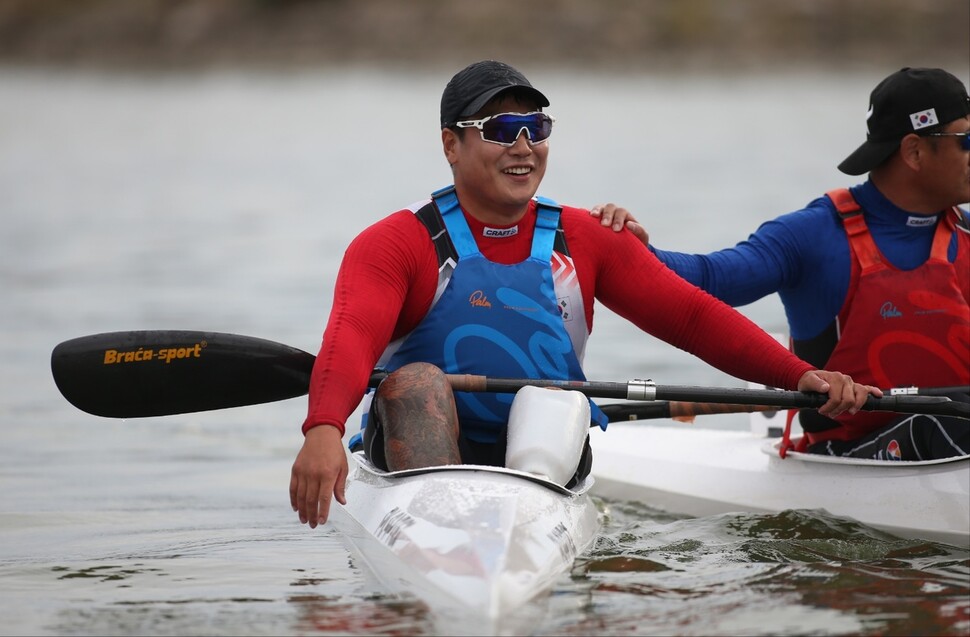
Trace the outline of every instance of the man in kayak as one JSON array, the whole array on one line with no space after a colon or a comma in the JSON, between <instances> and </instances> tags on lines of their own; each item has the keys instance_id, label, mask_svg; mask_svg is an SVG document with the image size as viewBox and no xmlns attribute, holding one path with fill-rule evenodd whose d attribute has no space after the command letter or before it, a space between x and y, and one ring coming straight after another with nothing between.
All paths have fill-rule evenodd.
<instances>
[{"instance_id":1,"label":"man in kayak","mask_svg":"<svg viewBox=\"0 0 970 637\"><path fill-rule=\"evenodd\" d=\"M970 379L970 215L957 206L970 201L970 98L962 81L942 69L905 68L888 76L872 90L867 117L868 139L838 166L848 175L869 173L867 181L851 188L833 190L801 209L765 223L750 237L736 246L704 255L677 253L650 247L655 256L683 277L733 306L745 305L777 291L786 309L794 354L819 367L844 371L856 381L883 387L964 387L951 393L951 399L967 401L966 387ZM806 435L802 447L813 453L883 459L923 460L970 454L970 423L963 419L923 415L901 416L885 412L845 413L837 418L804 409L798 417ZM627 210L608 204L592 208L592 214L617 231L627 227L649 246L649 236Z\"/></svg>"},{"instance_id":2,"label":"man in kayak","mask_svg":"<svg viewBox=\"0 0 970 637\"><path fill-rule=\"evenodd\" d=\"M587 210L558 205L535 195L545 172L554 118L541 111L550 101L514 68L498 61L481 61L463 69L445 86L440 107L441 141L455 183L363 230L347 249L336 280L333 305L311 378L304 442L291 470L290 500L301 521L313 527L327 519L332 495L343 504L348 465L342 440L346 421L364 396L374 367L391 372L373 395L360 444L375 465L391 470L460 463L502 465L511 395L453 392L444 373L583 380L582 358L592 323L594 298L642 329L734 376L781 388L827 393L829 398L820 411L832 416L857 411L876 389L854 383L848 375L817 369L793 355L744 316L667 270L632 234L604 232ZM578 477L589 470L588 450L577 468Z\"/></svg>"}]
</instances>

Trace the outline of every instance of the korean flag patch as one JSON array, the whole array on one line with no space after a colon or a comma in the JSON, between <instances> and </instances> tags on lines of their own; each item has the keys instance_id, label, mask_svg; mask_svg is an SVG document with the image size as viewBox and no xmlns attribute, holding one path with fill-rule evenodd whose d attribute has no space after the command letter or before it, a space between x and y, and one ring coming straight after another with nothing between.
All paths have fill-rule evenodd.
<instances>
[{"instance_id":1,"label":"korean flag patch","mask_svg":"<svg viewBox=\"0 0 970 637\"><path fill-rule=\"evenodd\" d=\"M910 114L911 123L912 121L913 130L918 130L939 124L939 121L934 108Z\"/></svg>"}]
</instances>

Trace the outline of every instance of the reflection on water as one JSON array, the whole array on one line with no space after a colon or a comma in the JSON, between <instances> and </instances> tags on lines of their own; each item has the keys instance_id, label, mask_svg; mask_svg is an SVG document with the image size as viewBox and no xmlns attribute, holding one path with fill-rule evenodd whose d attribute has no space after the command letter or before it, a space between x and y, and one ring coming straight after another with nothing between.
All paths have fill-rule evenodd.
<instances>
[{"instance_id":1,"label":"reflection on water","mask_svg":"<svg viewBox=\"0 0 970 637\"><path fill-rule=\"evenodd\" d=\"M965 634L970 627L970 597L968 593L970 551L950 546L899 539L851 521L831 517L823 511L788 511L777 514L728 514L697 519L666 520L650 507L621 501L610 505L611 519L603 538L574 570L574 590L588 597L587 608L596 609L595 615L560 623L553 633L570 626L568 634L847 634Z\"/></svg>"},{"instance_id":2,"label":"reflection on water","mask_svg":"<svg viewBox=\"0 0 970 637\"><path fill-rule=\"evenodd\" d=\"M652 634L893 635L962 635L970 628L970 551L945 545L898 539L867 527L817 511L788 511L778 514L728 514L698 519L676 516L634 502L606 502L606 527L593 549L578 559L570 578L565 579L507 634L630 635ZM26 591L43 589L51 615L34 625L41 634L311 634L392 635L481 634L477 627L433 615L421 601L385 595L372 577L336 551L332 532L313 540L287 532L276 538L273 533L250 534L250 539L191 554L173 543L170 554L150 559L95 558L92 562L46 567L2 568L4 580L16 580ZM293 567L301 558L316 562L315 567Z\"/></svg>"},{"instance_id":3,"label":"reflection on water","mask_svg":"<svg viewBox=\"0 0 970 637\"><path fill-rule=\"evenodd\" d=\"M388 636L433 634L434 623L423 603L414 601L389 599L379 596L356 600L326 598L311 595L290 597L289 602L297 606L300 617L294 631L301 634L383 635Z\"/></svg>"},{"instance_id":4,"label":"reflection on water","mask_svg":"<svg viewBox=\"0 0 970 637\"><path fill-rule=\"evenodd\" d=\"M355 234L381 216L424 195L449 180L436 129L441 78L370 71L281 74L212 73L151 77L0 70L0 187L5 227L0 237L0 548L0 633L50 635L434 634L443 630L424 604L388 597L327 528L308 532L290 511L287 496L290 465L301 443L304 399L213 413L117 422L80 413L61 399L50 377L49 352L58 342L86 334L127 329L199 329L262 336L313 352L318 346L341 253ZM970 554L950 546L906 541L816 511L686 518L630 502L609 502L603 536L549 596L529 630L543 635L966 634L970 631ZM852 184L833 165L859 142L865 88L879 79L869 75L625 77L551 72L544 83L558 121L544 194L573 205L615 200L642 214L657 243L673 249L706 250L743 237L764 218L798 207L829 188ZM639 333L600 307L587 355L589 377L608 380L650 377L669 384L739 386L739 382ZM778 331L785 323L776 299L744 309L764 327Z\"/></svg>"}]
</instances>

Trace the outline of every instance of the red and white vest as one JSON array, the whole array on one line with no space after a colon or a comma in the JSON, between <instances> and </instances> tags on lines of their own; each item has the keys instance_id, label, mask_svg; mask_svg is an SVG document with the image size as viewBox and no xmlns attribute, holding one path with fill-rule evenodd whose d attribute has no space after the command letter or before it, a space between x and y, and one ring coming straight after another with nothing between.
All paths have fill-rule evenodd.
<instances>
[{"instance_id":1,"label":"red and white vest","mask_svg":"<svg viewBox=\"0 0 970 637\"><path fill-rule=\"evenodd\" d=\"M838 341L824 368L849 374L855 381L884 388L913 386L928 387L967 385L970 381L970 283L970 235L964 226L958 231L962 213L956 208L946 211L937 226L929 259L915 270L902 271L890 264L875 245L859 206L846 188L828 192L839 213L847 234L852 260L852 271L846 300L837 317ZM818 432L807 432L809 444L832 439L854 440L878 429L899 416L894 412L866 412L838 417L839 427ZM955 263L948 262L947 252L955 231L959 237Z\"/></svg>"}]
</instances>

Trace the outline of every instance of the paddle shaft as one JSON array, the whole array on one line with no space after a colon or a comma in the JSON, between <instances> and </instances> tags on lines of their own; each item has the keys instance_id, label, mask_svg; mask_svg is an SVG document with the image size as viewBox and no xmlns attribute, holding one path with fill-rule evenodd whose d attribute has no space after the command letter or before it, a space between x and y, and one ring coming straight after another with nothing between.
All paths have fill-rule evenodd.
<instances>
[{"instance_id":1,"label":"paddle shaft","mask_svg":"<svg viewBox=\"0 0 970 637\"><path fill-rule=\"evenodd\" d=\"M575 381L520 379L504 379L473 375L449 375L450 384L456 391L511 393L526 385L574 390L591 397L600 397L647 401L660 400L747 405L770 405L787 408L818 408L825 404L827 396L819 393L775 390L736 389L656 385L649 381L634 380L626 383L594 381ZM887 395L881 398L870 396L862 407L863 410L922 414L947 415L970 418L970 403L955 402L943 396L897 395Z\"/></svg>"},{"instance_id":2,"label":"paddle shaft","mask_svg":"<svg viewBox=\"0 0 970 637\"><path fill-rule=\"evenodd\" d=\"M653 419L673 419L688 422L692 422L696 416L706 415L763 412L774 413L778 411L778 407L766 405L742 405L718 403L706 403L675 401L655 401L649 402L611 403L598 405L610 422L631 421Z\"/></svg>"}]
</instances>

